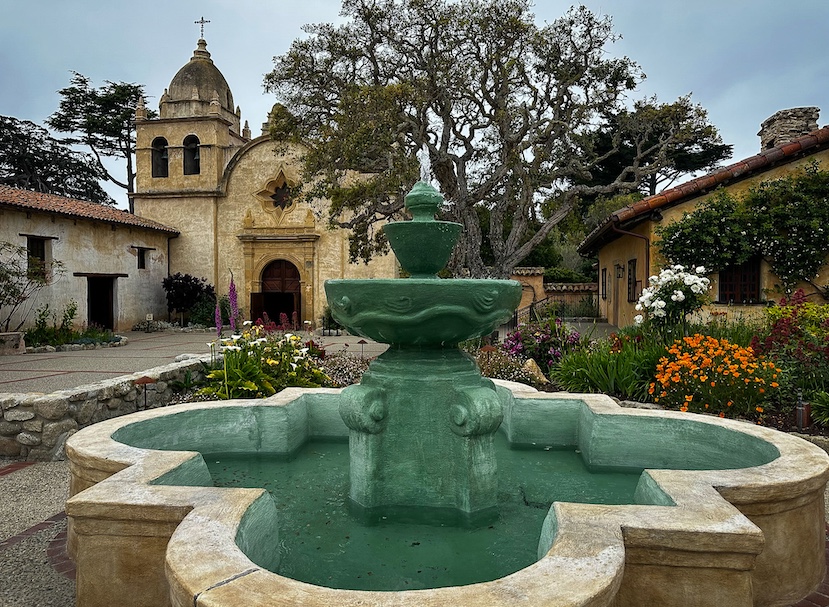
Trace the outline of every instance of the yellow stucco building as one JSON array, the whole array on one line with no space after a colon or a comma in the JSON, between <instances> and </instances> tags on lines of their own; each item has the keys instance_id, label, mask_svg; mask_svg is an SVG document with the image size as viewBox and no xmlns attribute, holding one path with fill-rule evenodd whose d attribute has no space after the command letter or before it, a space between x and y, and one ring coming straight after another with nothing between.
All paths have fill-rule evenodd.
<instances>
[{"instance_id":1,"label":"yellow stucco building","mask_svg":"<svg viewBox=\"0 0 829 607\"><path fill-rule=\"evenodd\" d=\"M663 262L654 244L658 239L656 227L680 220L685 212L691 212L720 189L738 196L759 183L780 178L817 160L825 170L829 166L829 126L817 129L818 108L808 107L779 111L762 124L760 134L762 151L758 154L617 210L605 219L580 245L579 252L586 257L598 257L599 281L599 312L612 324L623 326L632 324L637 313L635 305L650 276L657 274ZM751 315L762 305L783 295L776 285L778 281L765 260L757 258L739 266L731 267L710 276L713 308L727 309L729 313Z\"/></svg>"},{"instance_id":2,"label":"yellow stucco building","mask_svg":"<svg viewBox=\"0 0 829 607\"><path fill-rule=\"evenodd\" d=\"M160 100L158 117L149 118L146 108L140 105L136 112L136 192L131 196L136 215L170 226L181 234L170 243L170 270L208 279L219 295L227 294L232 274L239 294L239 304L245 318L259 319L265 311L274 321L282 313L315 323L321 318L325 306L324 281L333 278L365 278L397 276L397 264L392 254L378 257L367 264L348 263L348 232L328 229L324 223L325 200L310 205L291 196L291 189L300 185L299 168L300 148L271 140L267 133L253 139L247 123L241 126L241 110L234 106L231 89L208 53L204 39L200 39L191 59L175 74Z\"/></svg>"}]
</instances>

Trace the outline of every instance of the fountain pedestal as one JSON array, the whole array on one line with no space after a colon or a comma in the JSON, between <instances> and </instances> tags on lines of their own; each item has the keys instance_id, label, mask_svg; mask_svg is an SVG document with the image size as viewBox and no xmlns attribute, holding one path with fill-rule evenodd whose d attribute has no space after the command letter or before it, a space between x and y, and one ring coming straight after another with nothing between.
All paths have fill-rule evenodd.
<instances>
[{"instance_id":1,"label":"fountain pedestal","mask_svg":"<svg viewBox=\"0 0 829 607\"><path fill-rule=\"evenodd\" d=\"M492 382L482 377L472 359L456 348L440 349L389 349L373 363L360 384L344 390L340 413L350 430L350 499L370 520L385 517L400 521L481 524L497 516L496 503L497 483L493 436L502 420L502 407Z\"/></svg>"}]
</instances>

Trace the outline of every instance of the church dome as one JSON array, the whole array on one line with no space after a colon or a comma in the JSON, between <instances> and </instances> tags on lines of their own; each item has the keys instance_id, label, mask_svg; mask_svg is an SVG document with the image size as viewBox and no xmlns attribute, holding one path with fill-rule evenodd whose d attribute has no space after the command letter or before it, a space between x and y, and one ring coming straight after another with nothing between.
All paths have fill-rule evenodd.
<instances>
[{"instance_id":1,"label":"church dome","mask_svg":"<svg viewBox=\"0 0 829 607\"><path fill-rule=\"evenodd\" d=\"M160 101L160 113L162 118L173 118L203 116L217 113L234 124L238 133L239 111L234 109L233 97L229 85L221 72L215 65L206 47L208 43L203 39L199 39L192 57L174 76Z\"/></svg>"}]
</instances>

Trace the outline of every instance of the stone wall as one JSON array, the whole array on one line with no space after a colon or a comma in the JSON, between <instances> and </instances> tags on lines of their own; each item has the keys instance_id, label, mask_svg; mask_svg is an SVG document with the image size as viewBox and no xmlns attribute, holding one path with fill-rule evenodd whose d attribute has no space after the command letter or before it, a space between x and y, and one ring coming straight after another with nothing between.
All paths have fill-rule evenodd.
<instances>
[{"instance_id":1,"label":"stone wall","mask_svg":"<svg viewBox=\"0 0 829 607\"><path fill-rule=\"evenodd\" d=\"M209 357L199 358L184 355L176 362L145 371L71 389L46 394L34 393L14 393L0 394L0 457L12 457L33 461L63 460L65 440L81 428L108 419L145 409L166 406L173 399L175 382L186 382L188 373L192 382L203 379L204 362L209 362ZM150 378L153 383L144 383L144 378Z\"/></svg>"},{"instance_id":2,"label":"stone wall","mask_svg":"<svg viewBox=\"0 0 829 607\"><path fill-rule=\"evenodd\" d=\"M799 107L781 110L762 122L758 135L761 140L761 152L772 147L783 145L818 128L818 119L820 111L818 107Z\"/></svg>"}]
</instances>

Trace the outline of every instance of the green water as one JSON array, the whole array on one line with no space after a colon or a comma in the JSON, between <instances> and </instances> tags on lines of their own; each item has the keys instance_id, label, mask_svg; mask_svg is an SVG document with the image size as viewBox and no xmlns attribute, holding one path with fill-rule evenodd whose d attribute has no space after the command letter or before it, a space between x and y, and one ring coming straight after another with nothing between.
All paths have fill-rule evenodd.
<instances>
[{"instance_id":1,"label":"green water","mask_svg":"<svg viewBox=\"0 0 829 607\"><path fill-rule=\"evenodd\" d=\"M590 473L576 451L546 450L512 450L500 433L496 438L499 484L499 518L493 524L474 529L416 524L396 524L381 520L372 526L360 523L348 510L348 443L309 443L290 461L277 457L231 454L204 454L216 487L263 487L272 494L279 512L279 547L281 558L278 574L302 581L334 588L389 591L472 584L502 577L534 563L542 524L552 501L616 504L632 504L639 473Z\"/></svg>"}]
</instances>

